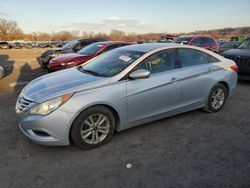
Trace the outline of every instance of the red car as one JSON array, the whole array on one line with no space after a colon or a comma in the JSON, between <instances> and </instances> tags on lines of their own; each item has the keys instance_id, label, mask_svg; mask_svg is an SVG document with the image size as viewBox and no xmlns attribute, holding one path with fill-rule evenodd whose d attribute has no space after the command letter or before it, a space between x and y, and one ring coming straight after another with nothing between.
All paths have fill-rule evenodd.
<instances>
[{"instance_id":1,"label":"red car","mask_svg":"<svg viewBox=\"0 0 250 188\"><path fill-rule=\"evenodd\" d=\"M132 42L112 41L106 41L104 42L97 42L87 46L83 48L83 49L76 53L64 54L66 55L61 55L50 60L49 64L47 66L50 72L51 71L55 71L73 67L82 64L95 57L103 53L116 48L128 45L137 44L136 42Z\"/></svg>"},{"instance_id":2,"label":"red car","mask_svg":"<svg viewBox=\"0 0 250 188\"><path fill-rule=\"evenodd\" d=\"M184 44L196 46L204 48L212 51L218 53L219 49L219 44L217 40L210 36L192 35L193 36L188 35L190 36L181 36L176 38L173 42L174 43Z\"/></svg>"}]
</instances>

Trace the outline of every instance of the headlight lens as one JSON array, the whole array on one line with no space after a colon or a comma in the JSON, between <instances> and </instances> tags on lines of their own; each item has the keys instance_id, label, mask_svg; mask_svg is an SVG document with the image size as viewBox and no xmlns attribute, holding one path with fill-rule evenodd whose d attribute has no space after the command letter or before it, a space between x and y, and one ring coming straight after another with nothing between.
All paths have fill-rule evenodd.
<instances>
[{"instance_id":1,"label":"headlight lens","mask_svg":"<svg viewBox=\"0 0 250 188\"><path fill-rule=\"evenodd\" d=\"M50 57L56 57L60 55L59 53L54 53L50 54Z\"/></svg>"},{"instance_id":2,"label":"headlight lens","mask_svg":"<svg viewBox=\"0 0 250 188\"><path fill-rule=\"evenodd\" d=\"M69 94L63 95L63 96L52 99L37 105L29 109L26 113L31 114L42 115L46 115L54 111L55 110L67 101L72 97L73 93L71 93Z\"/></svg>"},{"instance_id":3,"label":"headlight lens","mask_svg":"<svg viewBox=\"0 0 250 188\"><path fill-rule=\"evenodd\" d=\"M61 63L62 66L65 66L70 65L76 63L74 62L64 62L66 63Z\"/></svg>"}]
</instances>

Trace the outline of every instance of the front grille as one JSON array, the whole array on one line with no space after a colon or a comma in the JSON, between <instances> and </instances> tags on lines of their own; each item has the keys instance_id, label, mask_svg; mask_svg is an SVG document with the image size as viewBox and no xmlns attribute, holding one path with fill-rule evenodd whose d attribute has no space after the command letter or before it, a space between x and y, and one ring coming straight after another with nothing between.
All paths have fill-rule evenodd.
<instances>
[{"instance_id":1,"label":"front grille","mask_svg":"<svg viewBox=\"0 0 250 188\"><path fill-rule=\"evenodd\" d=\"M21 94L18 98L17 102L16 103L16 112L19 113L23 112L24 111L29 107L32 102L33 101L29 100L26 98Z\"/></svg>"},{"instance_id":2,"label":"front grille","mask_svg":"<svg viewBox=\"0 0 250 188\"><path fill-rule=\"evenodd\" d=\"M236 64L240 67L248 67L249 69L250 65L250 58L248 57L242 57L232 56L228 56L230 57L225 57L231 59L234 61L235 61Z\"/></svg>"}]
</instances>

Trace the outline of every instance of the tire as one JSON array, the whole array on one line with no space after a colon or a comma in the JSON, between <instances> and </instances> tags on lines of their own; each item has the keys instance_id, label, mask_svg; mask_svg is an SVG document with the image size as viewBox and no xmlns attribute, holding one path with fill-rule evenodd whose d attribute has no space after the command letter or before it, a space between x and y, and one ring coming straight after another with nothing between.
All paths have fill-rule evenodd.
<instances>
[{"instance_id":1,"label":"tire","mask_svg":"<svg viewBox=\"0 0 250 188\"><path fill-rule=\"evenodd\" d=\"M224 106L225 105L228 94L228 92L226 88L223 84L217 83L211 90L209 94L206 106L204 109L206 111L212 113L217 113L217 112L221 111ZM220 91L221 93L221 94L219 93Z\"/></svg>"},{"instance_id":2,"label":"tire","mask_svg":"<svg viewBox=\"0 0 250 188\"><path fill-rule=\"evenodd\" d=\"M101 146L109 142L110 141L115 130L115 119L113 114L110 110L103 106L99 105L97 106L91 107L80 113L74 121L71 128L70 135L71 139L75 145L79 148L84 149L93 149Z\"/></svg>"}]
</instances>

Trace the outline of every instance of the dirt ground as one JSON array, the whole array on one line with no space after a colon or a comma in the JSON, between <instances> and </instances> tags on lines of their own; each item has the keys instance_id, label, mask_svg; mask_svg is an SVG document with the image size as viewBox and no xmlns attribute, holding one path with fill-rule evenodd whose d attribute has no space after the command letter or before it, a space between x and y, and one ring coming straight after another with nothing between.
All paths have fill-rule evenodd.
<instances>
[{"instance_id":1,"label":"dirt ground","mask_svg":"<svg viewBox=\"0 0 250 188\"><path fill-rule=\"evenodd\" d=\"M36 59L44 49L13 49L0 51L0 64L7 69L7 76L0 81L0 187L62 187L102 187L107 188L116 187L214 187L230 187L245 188L250 187L250 82L239 82L238 87L221 112L214 114L209 114L199 110L194 111L133 128L116 134L110 143L100 148L92 150L80 150L73 146L61 147L42 146L34 143L26 138L18 128L14 107L18 95L26 83L37 77L46 73L38 64Z\"/></svg>"}]
</instances>

